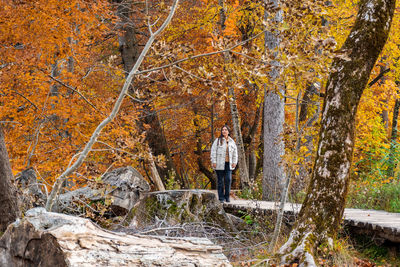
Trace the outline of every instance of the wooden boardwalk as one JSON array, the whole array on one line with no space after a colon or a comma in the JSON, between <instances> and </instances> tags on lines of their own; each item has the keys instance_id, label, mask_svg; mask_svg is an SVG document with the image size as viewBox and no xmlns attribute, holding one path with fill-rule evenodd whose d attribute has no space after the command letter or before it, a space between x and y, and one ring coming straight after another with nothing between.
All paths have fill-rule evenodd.
<instances>
[{"instance_id":1,"label":"wooden boardwalk","mask_svg":"<svg viewBox=\"0 0 400 267\"><path fill-rule=\"evenodd\" d=\"M391 213L383 211L373 210L351 209L345 209L344 216L344 224L359 233L369 235L375 238L386 240L396 243L400 243L400 213ZM232 199L230 203L224 203L223 205L225 209L242 210L246 210L250 209L254 211L270 211L278 209L277 203L273 202L262 201L246 200ZM297 214L301 208L300 204L285 203L285 214L290 215Z\"/></svg>"}]
</instances>

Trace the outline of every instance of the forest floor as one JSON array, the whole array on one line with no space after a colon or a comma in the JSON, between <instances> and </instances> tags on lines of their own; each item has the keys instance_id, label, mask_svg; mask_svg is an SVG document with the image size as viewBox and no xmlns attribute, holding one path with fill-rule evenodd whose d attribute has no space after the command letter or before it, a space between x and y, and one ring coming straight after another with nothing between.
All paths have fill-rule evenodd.
<instances>
[{"instance_id":1,"label":"forest floor","mask_svg":"<svg viewBox=\"0 0 400 267\"><path fill-rule=\"evenodd\" d=\"M322 256L318 260L321 266L362 266L366 267L379 266L386 266L391 267L400 266L400 244L386 241L384 242L382 239L369 237L365 235L350 234L345 227L335 245L335 251L331 253L328 257ZM269 243L262 243L262 238L252 246L247 247L247 253L235 253L243 250L236 248L232 251L228 249L225 252L233 266L268 266L268 259L271 255L267 252ZM260 235L270 236L275 222L273 218L268 219L264 217L259 217L244 213L240 214L234 214L245 220L245 222L251 225L255 231L260 231ZM286 241L290 228L286 227L282 231L280 243L277 244L277 248ZM232 197L233 201L242 199L234 195Z\"/></svg>"}]
</instances>

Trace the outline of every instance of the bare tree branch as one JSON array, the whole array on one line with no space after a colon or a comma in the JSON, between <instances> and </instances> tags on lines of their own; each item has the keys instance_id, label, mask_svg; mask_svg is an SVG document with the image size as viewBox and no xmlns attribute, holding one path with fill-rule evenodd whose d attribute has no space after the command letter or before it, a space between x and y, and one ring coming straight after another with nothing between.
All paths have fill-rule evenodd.
<instances>
[{"instance_id":1,"label":"bare tree branch","mask_svg":"<svg viewBox=\"0 0 400 267\"><path fill-rule=\"evenodd\" d=\"M115 118L120 108L133 79L144 58L151 46L157 36L164 30L171 20L177 8L179 0L174 0L172 5L171 10L166 19L160 27L155 33L151 35L134 66L133 67L126 79L118 98L115 103L110 115L99 124L93 133L90 139L81 153L79 157L72 166L65 170L56 180L52 190L46 203L46 210L51 211L53 204L54 206L55 199L61 190L62 184L66 178L78 168L79 168L91 150L93 145L96 141L104 127Z\"/></svg>"},{"instance_id":2,"label":"bare tree branch","mask_svg":"<svg viewBox=\"0 0 400 267\"><path fill-rule=\"evenodd\" d=\"M142 74L159 70L173 66L186 61L195 59L197 58L209 56L223 53L227 52L231 52L233 49L246 43L256 38L265 33L265 31L263 31L259 33L246 40L232 46L226 49L218 51L191 56L186 58L182 59L176 61L165 65L151 69L140 71L135 74L137 75Z\"/></svg>"},{"instance_id":3,"label":"bare tree branch","mask_svg":"<svg viewBox=\"0 0 400 267\"><path fill-rule=\"evenodd\" d=\"M30 103L37 111L38 109L38 107L30 100L22 94L18 92L15 90L13 90L13 92L20 96Z\"/></svg>"},{"instance_id":4,"label":"bare tree branch","mask_svg":"<svg viewBox=\"0 0 400 267\"><path fill-rule=\"evenodd\" d=\"M390 68L388 68L380 72L378 76L371 81L368 85L370 87L379 81L384 75L390 71Z\"/></svg>"},{"instance_id":5,"label":"bare tree branch","mask_svg":"<svg viewBox=\"0 0 400 267\"><path fill-rule=\"evenodd\" d=\"M104 115L104 113L103 113L94 106L94 104L93 104L75 88L74 88L71 86L66 84L60 80L56 78L51 75L48 75L49 77L61 85L75 92L86 102L91 106L97 111Z\"/></svg>"}]
</instances>

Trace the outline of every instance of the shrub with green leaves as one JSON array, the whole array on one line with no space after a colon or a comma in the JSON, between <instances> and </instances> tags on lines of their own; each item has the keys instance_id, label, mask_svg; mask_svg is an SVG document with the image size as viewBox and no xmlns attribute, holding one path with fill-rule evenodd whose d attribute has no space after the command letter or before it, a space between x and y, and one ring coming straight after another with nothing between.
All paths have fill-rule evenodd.
<instances>
[{"instance_id":1,"label":"shrub with green leaves","mask_svg":"<svg viewBox=\"0 0 400 267\"><path fill-rule=\"evenodd\" d=\"M397 181L393 181L391 182L378 185L373 183L368 184L362 187L358 187L353 186L353 190L351 190L349 194L347 203L348 207L365 209L369 209L384 210L390 212L400 212L400 183Z\"/></svg>"}]
</instances>

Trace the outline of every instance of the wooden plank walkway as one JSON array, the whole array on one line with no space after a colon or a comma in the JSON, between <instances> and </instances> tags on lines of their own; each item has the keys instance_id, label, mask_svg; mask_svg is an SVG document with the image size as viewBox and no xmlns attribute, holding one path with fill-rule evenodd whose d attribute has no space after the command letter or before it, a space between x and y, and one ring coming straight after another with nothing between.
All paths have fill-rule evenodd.
<instances>
[{"instance_id":1,"label":"wooden plank walkway","mask_svg":"<svg viewBox=\"0 0 400 267\"><path fill-rule=\"evenodd\" d=\"M351 209L345 209L344 216L344 221L345 225L350 227L358 233L367 234L380 239L388 240L395 243L400 243L400 213L391 213L383 211L373 210ZM250 200L232 199L230 203L223 203L224 208L236 210L245 210L249 208L253 210L271 211L279 208L275 202L260 201ZM297 214L301 208L301 204L286 203L284 209L286 214Z\"/></svg>"}]
</instances>

